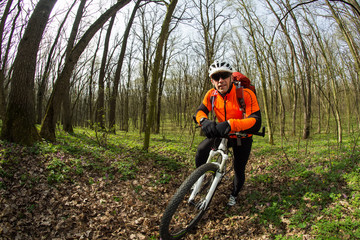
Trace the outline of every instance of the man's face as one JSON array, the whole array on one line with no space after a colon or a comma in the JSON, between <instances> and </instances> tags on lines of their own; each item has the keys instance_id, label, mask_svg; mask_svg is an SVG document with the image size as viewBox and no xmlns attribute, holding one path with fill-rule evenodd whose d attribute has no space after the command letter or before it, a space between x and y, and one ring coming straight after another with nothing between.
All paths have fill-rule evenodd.
<instances>
[{"instance_id":1,"label":"man's face","mask_svg":"<svg viewBox=\"0 0 360 240\"><path fill-rule=\"evenodd\" d=\"M211 76L211 81L212 83L219 93L224 94L227 92L230 87L230 83L231 84L233 80L232 78L232 74L228 72L218 72L220 73L216 73Z\"/></svg>"}]
</instances>

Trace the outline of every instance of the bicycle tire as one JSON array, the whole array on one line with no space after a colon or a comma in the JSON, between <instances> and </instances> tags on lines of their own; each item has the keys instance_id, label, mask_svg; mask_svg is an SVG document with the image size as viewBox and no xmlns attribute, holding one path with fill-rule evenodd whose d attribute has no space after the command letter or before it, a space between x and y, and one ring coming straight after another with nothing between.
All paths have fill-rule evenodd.
<instances>
[{"instance_id":1,"label":"bicycle tire","mask_svg":"<svg viewBox=\"0 0 360 240\"><path fill-rule=\"evenodd\" d=\"M162 217L160 225L160 239L164 240L173 239L180 239L194 227L199 222L206 210L206 209L197 209L197 203L200 204L209 190L219 166L213 163L206 163L198 168L193 172L187 178L178 189L167 206ZM193 203L188 203L188 199L192 191L192 187L200 177L205 174L206 177Z\"/></svg>"}]
</instances>

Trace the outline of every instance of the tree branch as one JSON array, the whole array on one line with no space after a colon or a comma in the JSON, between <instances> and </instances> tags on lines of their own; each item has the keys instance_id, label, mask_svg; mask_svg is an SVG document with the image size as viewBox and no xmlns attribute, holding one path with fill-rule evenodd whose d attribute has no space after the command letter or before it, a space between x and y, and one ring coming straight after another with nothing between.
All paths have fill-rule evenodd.
<instances>
[{"instance_id":1,"label":"tree branch","mask_svg":"<svg viewBox=\"0 0 360 240\"><path fill-rule=\"evenodd\" d=\"M319 0L310 0L312 1L304 2L297 4L286 12L284 16L280 19L278 24L277 25L271 38L270 46L272 45L275 34L278 28L281 23L282 20L292 11L296 8L302 5L304 5L312 3L317 1ZM343 0L328 0L331 2L341 2L345 4L350 5L357 13L360 17L360 12L353 4Z\"/></svg>"}]
</instances>

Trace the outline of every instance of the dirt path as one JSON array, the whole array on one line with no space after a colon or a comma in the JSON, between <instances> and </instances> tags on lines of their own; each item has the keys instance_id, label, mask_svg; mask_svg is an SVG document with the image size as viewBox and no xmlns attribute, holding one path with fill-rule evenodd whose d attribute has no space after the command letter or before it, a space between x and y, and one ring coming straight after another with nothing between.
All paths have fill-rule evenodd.
<instances>
[{"instance_id":1,"label":"dirt path","mask_svg":"<svg viewBox=\"0 0 360 240\"><path fill-rule=\"evenodd\" d=\"M171 173L174 177L165 183L158 182L164 170L160 168L149 159L142 162L138 167L138 174L134 179L124 181L115 174L111 180L103 177L90 176L86 171L79 175L69 177L71 181L66 181L53 185L48 184L48 171L45 167L48 157L19 151L20 156L12 159L8 166L3 163L1 170L10 176L0 179L3 185L0 189L0 239L159 239L158 228L161 216L167 202L190 170L183 167L181 171ZM250 191L253 186L247 184L244 191L239 198L239 205L230 209L226 207L227 198L230 191L231 180L227 179L221 185L209 211L194 232L186 237L186 239L240 239L269 239L272 234L282 231L282 229L264 229L260 228L254 217L249 216L250 208L254 207L245 197L246 191Z\"/></svg>"}]
</instances>

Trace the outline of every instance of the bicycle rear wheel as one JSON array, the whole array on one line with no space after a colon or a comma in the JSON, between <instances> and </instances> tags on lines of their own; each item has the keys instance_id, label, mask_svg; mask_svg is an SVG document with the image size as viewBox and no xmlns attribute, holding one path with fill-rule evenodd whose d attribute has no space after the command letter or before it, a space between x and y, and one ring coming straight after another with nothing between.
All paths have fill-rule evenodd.
<instances>
[{"instance_id":1,"label":"bicycle rear wheel","mask_svg":"<svg viewBox=\"0 0 360 240\"><path fill-rule=\"evenodd\" d=\"M182 237L196 225L203 215L206 210L201 208L200 207L204 200L208 192L218 169L218 165L213 163L206 163L195 170L183 183L178 189L170 201L162 217L160 227L160 236L162 240L173 239L178 239ZM188 201L191 194L193 186L201 176L205 176L199 191L194 200L189 203Z\"/></svg>"}]
</instances>

